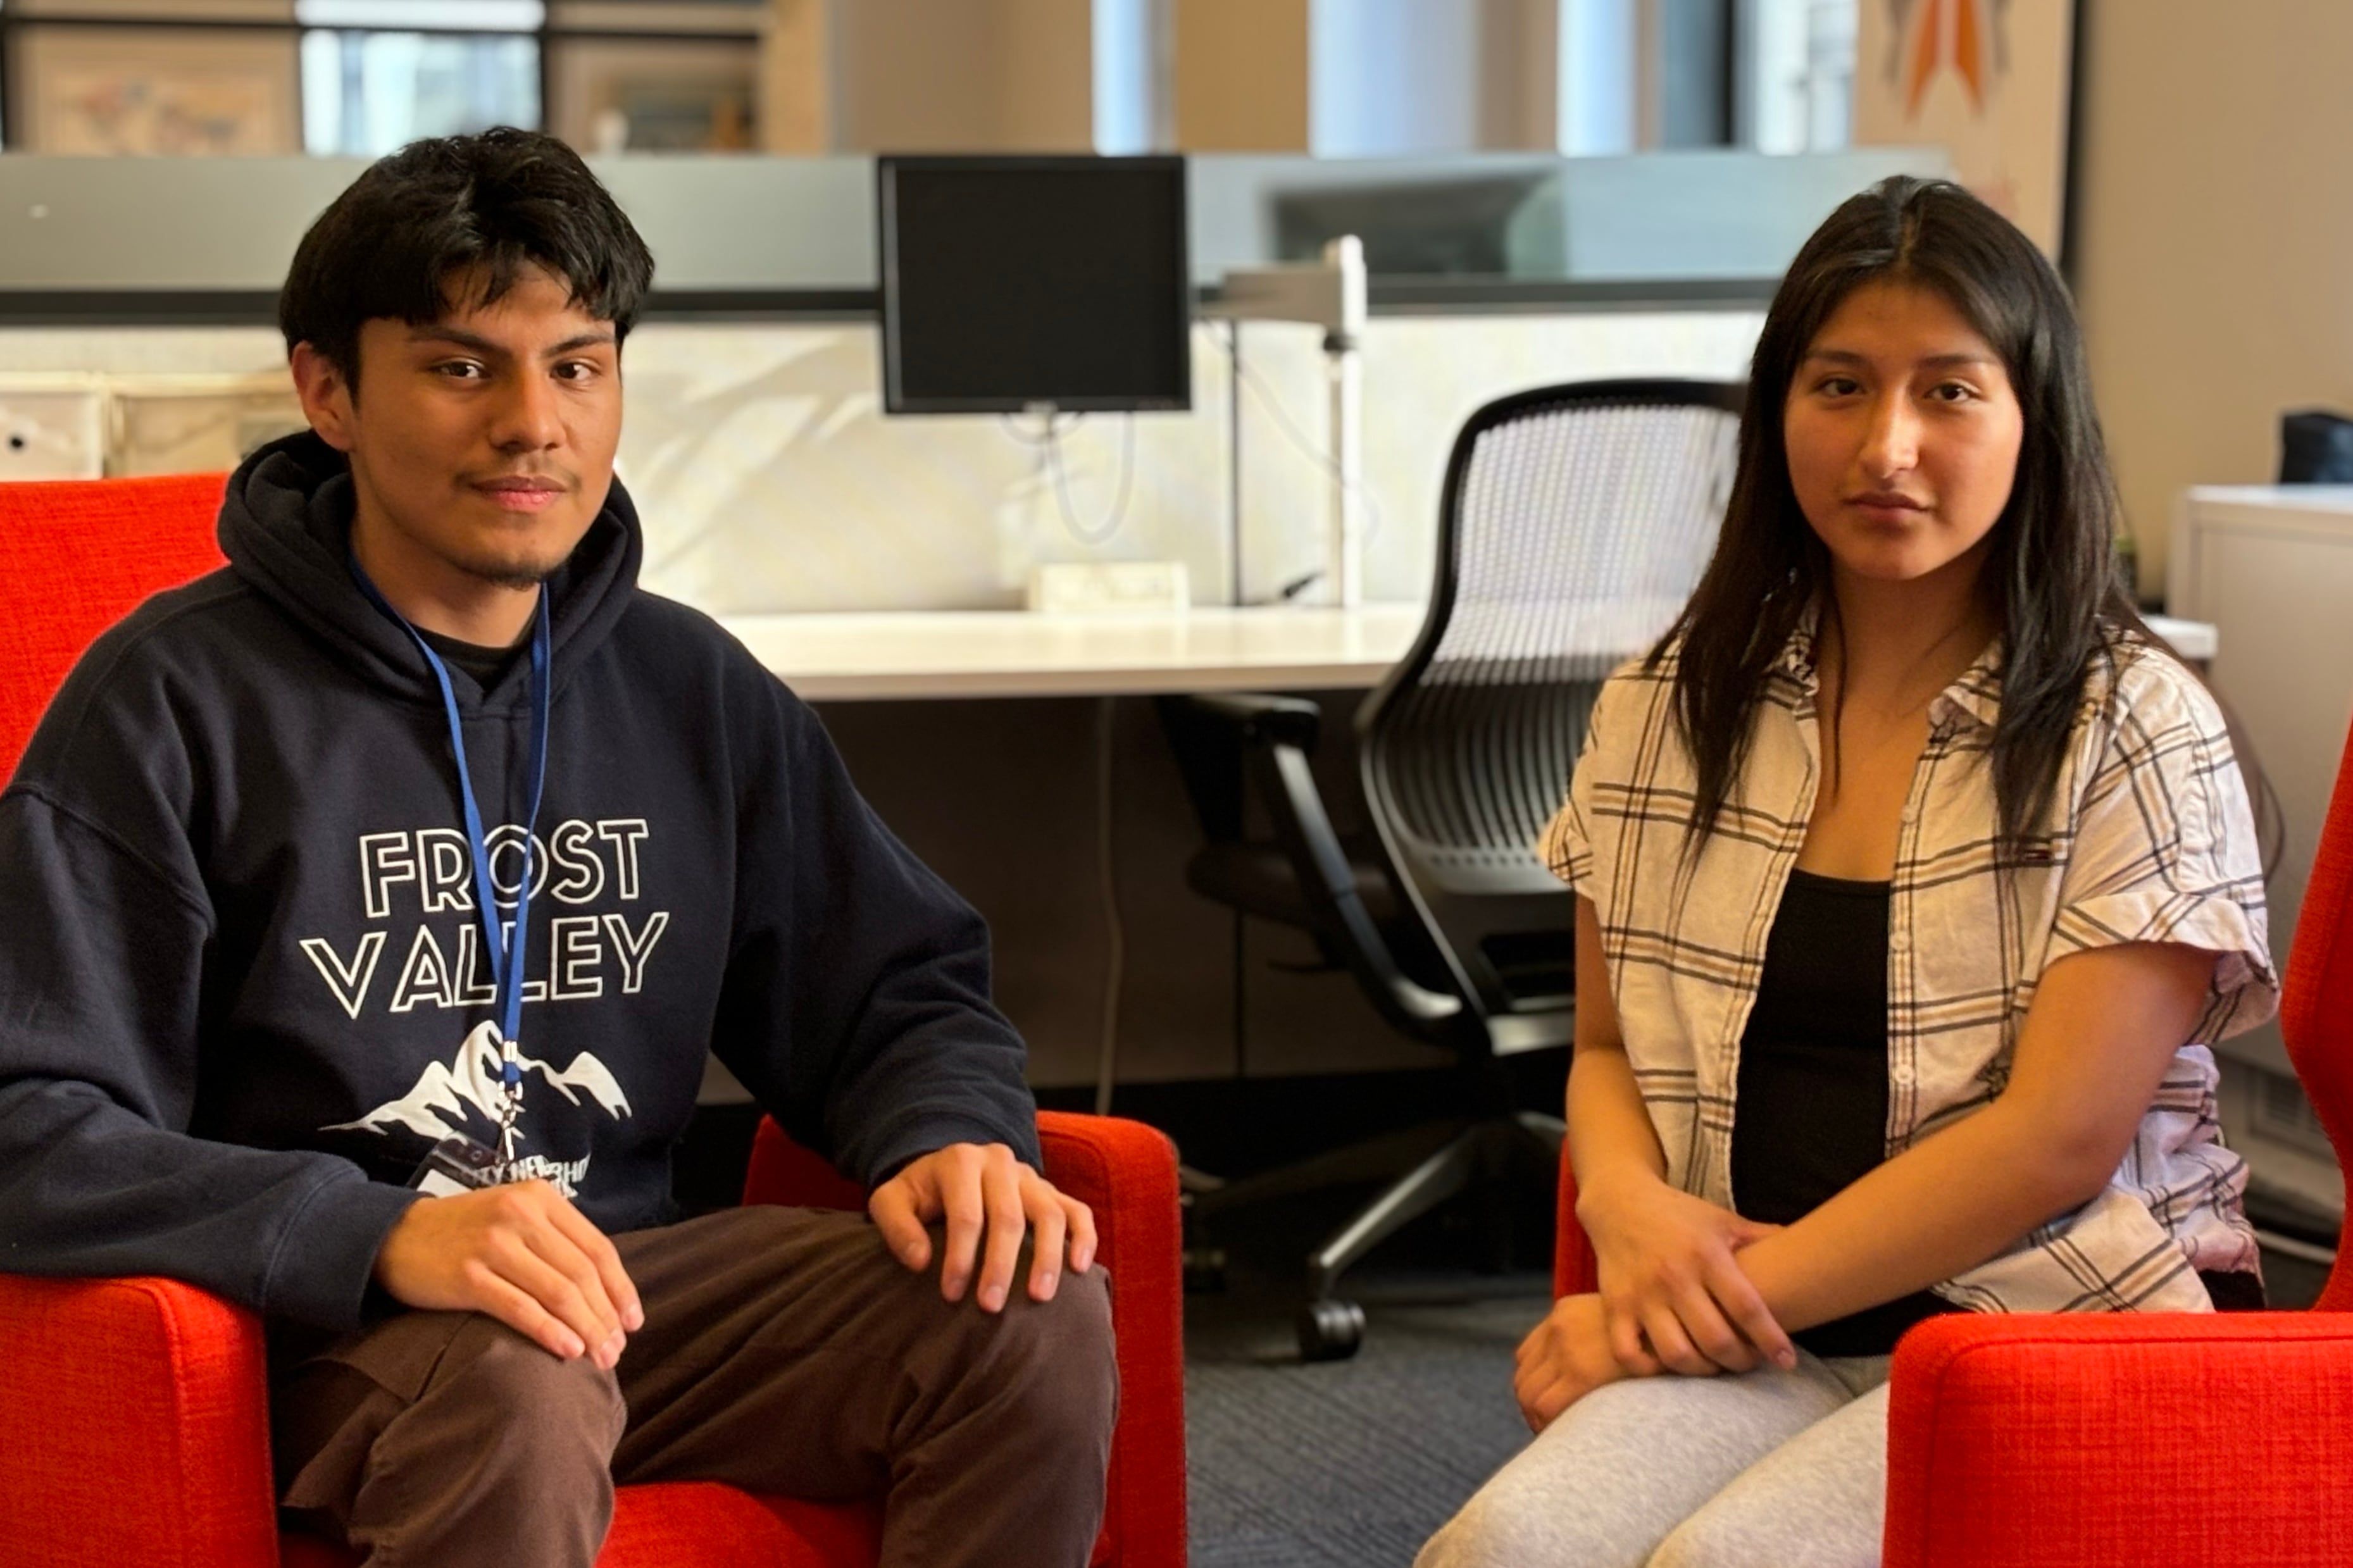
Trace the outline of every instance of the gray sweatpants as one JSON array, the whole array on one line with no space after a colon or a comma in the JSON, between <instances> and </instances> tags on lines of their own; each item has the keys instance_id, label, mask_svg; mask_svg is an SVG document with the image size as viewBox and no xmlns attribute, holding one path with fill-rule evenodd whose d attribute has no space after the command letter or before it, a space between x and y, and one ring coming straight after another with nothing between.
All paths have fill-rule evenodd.
<instances>
[{"instance_id":1,"label":"gray sweatpants","mask_svg":"<svg viewBox=\"0 0 2353 1568\"><path fill-rule=\"evenodd\" d=\"M1669 1374L1606 1384L1570 1407L1487 1482L1419 1554L1420 1568L1877 1568L1883 1521L1888 1357L1820 1359L1801 1350L1796 1368L1701 1378Z\"/></svg>"}]
</instances>

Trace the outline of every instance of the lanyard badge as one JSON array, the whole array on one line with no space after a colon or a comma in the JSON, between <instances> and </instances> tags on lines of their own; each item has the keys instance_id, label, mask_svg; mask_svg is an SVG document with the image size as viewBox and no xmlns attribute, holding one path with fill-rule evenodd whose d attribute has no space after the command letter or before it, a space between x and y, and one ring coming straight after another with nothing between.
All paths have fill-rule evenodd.
<instances>
[{"instance_id":1,"label":"lanyard badge","mask_svg":"<svg viewBox=\"0 0 2353 1568\"><path fill-rule=\"evenodd\" d=\"M541 585L531 643L531 744L528 763L529 801L522 838L522 868L512 926L501 931L486 837L469 765L459 710L446 666L418 631L385 599L353 555L348 563L354 579L369 599L408 634L435 676L443 701L456 768L483 945L491 972L502 1053L499 1147L494 1153L465 1136L444 1139L427 1156L409 1183L432 1195L493 1185L511 1178L519 1136L516 1128L522 1100L520 1030L530 900L534 871L533 843L544 783L552 694L550 609L547 587Z\"/></svg>"}]
</instances>

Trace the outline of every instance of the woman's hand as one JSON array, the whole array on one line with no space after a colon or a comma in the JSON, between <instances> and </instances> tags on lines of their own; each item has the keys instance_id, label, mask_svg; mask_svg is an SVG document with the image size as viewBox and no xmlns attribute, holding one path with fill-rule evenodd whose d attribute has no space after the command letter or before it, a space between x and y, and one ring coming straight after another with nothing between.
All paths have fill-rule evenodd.
<instances>
[{"instance_id":1,"label":"woman's hand","mask_svg":"<svg viewBox=\"0 0 2353 1568\"><path fill-rule=\"evenodd\" d=\"M1751 1221L1669 1185L1647 1171L1636 1170L1579 1191L1577 1214L1595 1249L1607 1348L1623 1371L1635 1375L1660 1367L1688 1375L1749 1371L1767 1359L1785 1368L1795 1365L1795 1349L1733 1257L1739 1249L1781 1228Z\"/></svg>"},{"instance_id":2,"label":"woman's hand","mask_svg":"<svg viewBox=\"0 0 2353 1568\"><path fill-rule=\"evenodd\" d=\"M1662 1369L1653 1361L1641 1372L1626 1368L1613 1356L1606 1341L1600 1297L1588 1294L1562 1298L1523 1342L1515 1353L1514 1394L1530 1429L1540 1432L1566 1408L1599 1386L1628 1376L1654 1374Z\"/></svg>"}]
</instances>

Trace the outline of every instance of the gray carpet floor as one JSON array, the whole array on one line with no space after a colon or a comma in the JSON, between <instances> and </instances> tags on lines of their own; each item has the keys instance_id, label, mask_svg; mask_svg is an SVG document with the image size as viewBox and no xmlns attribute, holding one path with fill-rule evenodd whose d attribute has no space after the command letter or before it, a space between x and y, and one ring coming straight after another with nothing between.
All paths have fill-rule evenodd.
<instances>
[{"instance_id":1,"label":"gray carpet floor","mask_svg":"<svg viewBox=\"0 0 2353 1568\"><path fill-rule=\"evenodd\" d=\"M1187 1298L1187 1432L1192 1568L1401 1568L1482 1480L1528 1439L1509 1389L1514 1346L1546 1308L1546 1279L1533 1274L1475 1281L1470 1294L1461 1280L1381 1275L1349 1286L1369 1320L1364 1346L1352 1361L1303 1365L1293 1340L1290 1296L1279 1294L1198 1295Z\"/></svg>"}]
</instances>

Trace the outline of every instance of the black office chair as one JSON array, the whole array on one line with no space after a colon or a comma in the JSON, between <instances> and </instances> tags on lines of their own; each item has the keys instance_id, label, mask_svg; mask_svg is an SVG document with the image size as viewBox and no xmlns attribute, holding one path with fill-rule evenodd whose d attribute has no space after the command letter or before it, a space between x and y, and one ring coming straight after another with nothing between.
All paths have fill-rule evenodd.
<instances>
[{"instance_id":1,"label":"black office chair","mask_svg":"<svg viewBox=\"0 0 2353 1568\"><path fill-rule=\"evenodd\" d=\"M1391 1026L1454 1054L1459 1088L1451 1123L1357 1145L1193 1195L1196 1226L1267 1197L1395 1174L1384 1189L1312 1255L1299 1342L1308 1360L1350 1356L1362 1341L1362 1311L1333 1294L1339 1275L1383 1239L1451 1195L1482 1185L1501 1215L1502 1176L1554 1180L1564 1131L1559 1118L1515 1110L1500 1058L1569 1043L1575 1012L1572 897L1538 860L1534 845L1565 793L1600 681L1664 632L1697 582L1719 528L1733 471L1741 388L1725 384L1632 379L1538 388L1482 407L1459 434L1445 479L1430 615L1411 650L1357 710L1359 767L1372 832L1345 839L1335 834L1309 768L1321 715L1314 703L1269 695L1173 699L1164 710L1209 843L1187 868L1195 890L1243 911L1304 927L1332 964L1346 969ZM1243 838L1239 788L1221 788L1210 738L1220 737L1272 821L1271 843Z\"/></svg>"}]
</instances>

